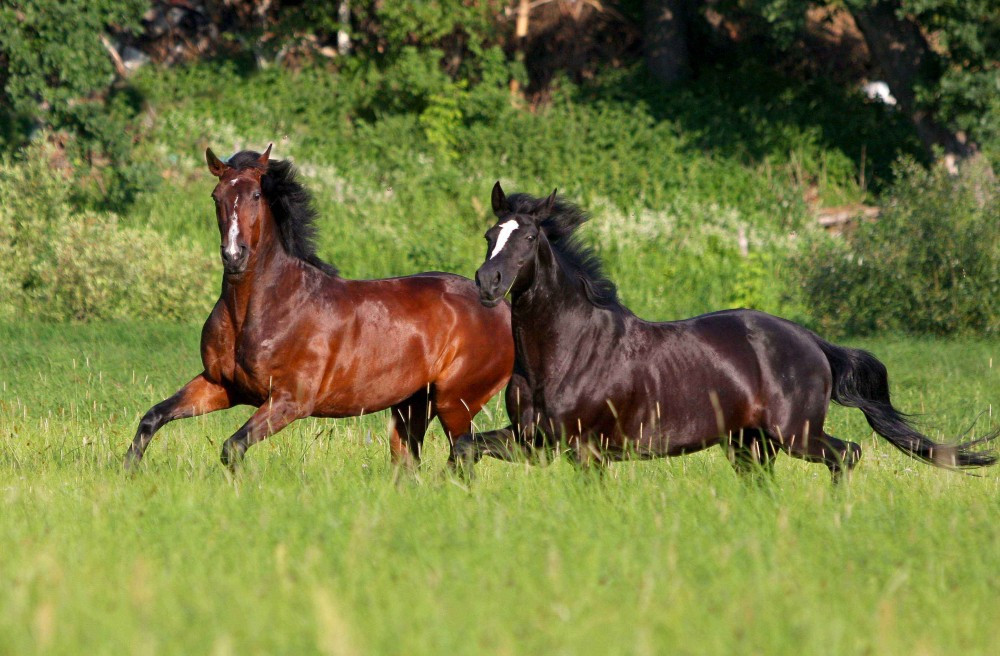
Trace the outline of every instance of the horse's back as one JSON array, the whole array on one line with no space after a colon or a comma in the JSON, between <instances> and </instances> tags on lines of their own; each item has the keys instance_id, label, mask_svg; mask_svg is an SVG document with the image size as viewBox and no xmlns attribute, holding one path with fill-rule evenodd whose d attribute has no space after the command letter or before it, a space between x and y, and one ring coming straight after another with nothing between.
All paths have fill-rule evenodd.
<instances>
[{"instance_id":1,"label":"horse's back","mask_svg":"<svg viewBox=\"0 0 1000 656\"><path fill-rule=\"evenodd\" d=\"M775 400L791 401L803 412L814 414L824 413L829 401L832 384L832 371L828 360L819 345L819 338L806 328L786 319L755 310L729 310L696 317L702 335L740 335L754 355L758 379L757 388L757 402L764 410L766 415L772 415ZM733 350L746 350L732 345ZM745 362L744 358L737 361Z\"/></svg>"},{"instance_id":2,"label":"horse's back","mask_svg":"<svg viewBox=\"0 0 1000 656\"><path fill-rule=\"evenodd\" d=\"M453 421L463 425L461 432L466 431L464 415L469 420L481 406L507 383L514 366L514 347L509 304L505 301L488 308L481 303L477 286L474 281L455 274L438 272L427 272L394 279L395 283L416 291L424 297L420 310L428 316L429 325L437 324L442 339L436 341L432 382L434 386L437 410L444 422Z\"/></svg>"},{"instance_id":3,"label":"horse's back","mask_svg":"<svg viewBox=\"0 0 1000 656\"><path fill-rule=\"evenodd\" d=\"M474 281L457 274L433 271L392 278L349 282L359 286L361 295L373 295L381 298L390 297L397 298L404 303L412 304L417 314L429 314L437 316L439 320L453 319L456 323L452 329L463 334L471 330L482 337L501 342L512 342L509 303L503 302L489 309L480 303L478 289ZM451 312L442 315L443 309ZM378 293L375 288L382 288Z\"/></svg>"},{"instance_id":4,"label":"horse's back","mask_svg":"<svg viewBox=\"0 0 1000 656\"><path fill-rule=\"evenodd\" d=\"M796 404L814 410L825 408L829 395L831 376L830 367L813 334L805 328L785 319L755 310L736 309L714 312L678 321L647 324L646 332L657 337L658 351L643 367L657 367L656 380L668 382L658 385L658 395L672 414L671 422L685 427L677 431L685 437L699 438L716 431L717 421L722 420L728 430L764 425L770 422L775 399L790 399Z\"/></svg>"},{"instance_id":5,"label":"horse's back","mask_svg":"<svg viewBox=\"0 0 1000 656\"><path fill-rule=\"evenodd\" d=\"M483 402L505 383L513 366L513 348L509 307L505 303L489 309L480 303L474 281L453 274L430 272L401 277L372 280L343 280L331 293L324 308L338 319L331 322L329 380L323 387L329 394L327 413L352 414L355 406L373 410L389 406L430 385L460 390L463 401L468 396L468 406Z\"/></svg>"},{"instance_id":6,"label":"horse's back","mask_svg":"<svg viewBox=\"0 0 1000 656\"><path fill-rule=\"evenodd\" d=\"M705 314L675 323L688 326L690 331L702 339L719 344L721 348L746 353L748 348L753 353L763 372L780 369L793 375L800 370L816 371L817 366L829 376L829 365L819 345L817 336L806 328L789 320L757 310L743 309L732 309Z\"/></svg>"}]
</instances>

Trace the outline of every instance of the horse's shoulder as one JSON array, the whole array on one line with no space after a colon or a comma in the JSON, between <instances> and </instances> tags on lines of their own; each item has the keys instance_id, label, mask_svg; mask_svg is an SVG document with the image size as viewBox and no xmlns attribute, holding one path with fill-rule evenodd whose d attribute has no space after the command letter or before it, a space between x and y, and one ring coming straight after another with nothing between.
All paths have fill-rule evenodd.
<instances>
[{"instance_id":1,"label":"horse's shoulder","mask_svg":"<svg viewBox=\"0 0 1000 656\"><path fill-rule=\"evenodd\" d=\"M210 380L219 382L231 375L233 366L233 356L235 340L235 331L229 314L226 310L224 301L220 298L203 326L201 338L201 354L206 373Z\"/></svg>"}]
</instances>

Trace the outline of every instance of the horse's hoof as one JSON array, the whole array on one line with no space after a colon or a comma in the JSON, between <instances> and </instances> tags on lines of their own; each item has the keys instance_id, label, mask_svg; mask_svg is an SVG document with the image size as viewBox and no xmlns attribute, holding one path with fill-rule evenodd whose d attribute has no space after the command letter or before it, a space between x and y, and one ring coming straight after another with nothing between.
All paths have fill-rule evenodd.
<instances>
[{"instance_id":1,"label":"horse's hoof","mask_svg":"<svg viewBox=\"0 0 1000 656\"><path fill-rule=\"evenodd\" d=\"M226 442L223 446L220 456L220 462L229 469L234 475L242 462L245 450L238 445L234 445Z\"/></svg>"},{"instance_id":2,"label":"horse's hoof","mask_svg":"<svg viewBox=\"0 0 1000 656\"><path fill-rule=\"evenodd\" d=\"M123 469L126 473L135 473L138 469L142 456L136 453L131 449L129 449L124 456L122 465Z\"/></svg>"},{"instance_id":3,"label":"horse's hoof","mask_svg":"<svg viewBox=\"0 0 1000 656\"><path fill-rule=\"evenodd\" d=\"M448 464L449 469L452 476L465 485L469 485L473 482L475 477L474 473L475 461L474 457L470 454L463 454L453 459L449 459Z\"/></svg>"}]
</instances>

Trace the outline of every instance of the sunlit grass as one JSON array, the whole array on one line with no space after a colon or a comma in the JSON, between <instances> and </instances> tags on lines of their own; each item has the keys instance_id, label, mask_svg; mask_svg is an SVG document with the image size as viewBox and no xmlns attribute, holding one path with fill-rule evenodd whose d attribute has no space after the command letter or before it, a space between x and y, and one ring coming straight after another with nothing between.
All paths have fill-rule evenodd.
<instances>
[{"instance_id":1,"label":"sunlit grass","mask_svg":"<svg viewBox=\"0 0 1000 656\"><path fill-rule=\"evenodd\" d=\"M774 483L761 489L739 483L718 449L678 459L615 465L602 480L584 476L562 462L542 469L485 461L471 490L444 475L444 438L437 426L428 437L427 463L416 476L396 478L388 465L385 414L359 419L301 421L250 451L244 472L232 480L218 463L220 443L250 415L247 407L169 425L156 437L137 477L124 476L119 461L142 413L198 371L197 326L116 324L92 326L0 326L0 582L0 653L371 653L828 654L992 653L1000 592L1000 476L996 470L975 478L938 471L906 458L872 437L859 412L834 409L830 432L862 443L866 455L849 485L835 491L823 467L780 458ZM961 432L980 410L979 433L999 422L989 411L1000 390L1000 343L980 341L883 341L864 343L887 361L898 405L915 413L938 440ZM485 428L505 419L495 400L480 421Z\"/></svg>"}]
</instances>

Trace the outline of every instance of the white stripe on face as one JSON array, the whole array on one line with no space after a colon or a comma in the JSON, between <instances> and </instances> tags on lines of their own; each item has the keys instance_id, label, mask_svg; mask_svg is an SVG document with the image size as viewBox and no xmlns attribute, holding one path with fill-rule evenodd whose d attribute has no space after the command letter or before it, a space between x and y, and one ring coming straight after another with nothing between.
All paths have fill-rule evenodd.
<instances>
[{"instance_id":1,"label":"white stripe on face","mask_svg":"<svg viewBox=\"0 0 1000 656\"><path fill-rule=\"evenodd\" d=\"M230 257L236 257L239 253L238 239L239 235L239 225L237 213L237 204L239 197L237 195L234 201L228 234L228 242L226 246L226 250Z\"/></svg>"},{"instance_id":2,"label":"white stripe on face","mask_svg":"<svg viewBox=\"0 0 1000 656\"><path fill-rule=\"evenodd\" d=\"M512 219L500 225L501 229L494 248L489 259L492 259L498 255L507 242L513 232L519 227L516 221Z\"/></svg>"}]
</instances>

